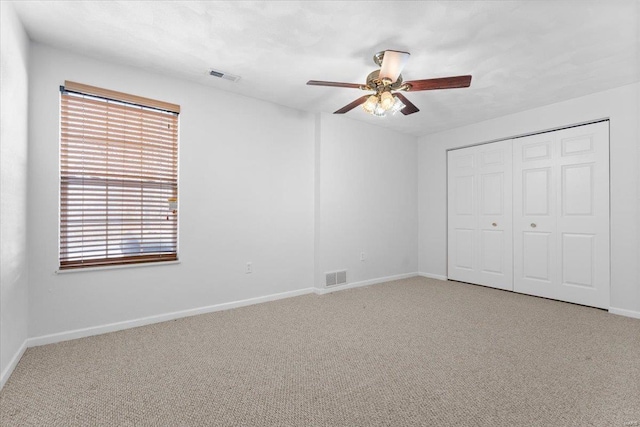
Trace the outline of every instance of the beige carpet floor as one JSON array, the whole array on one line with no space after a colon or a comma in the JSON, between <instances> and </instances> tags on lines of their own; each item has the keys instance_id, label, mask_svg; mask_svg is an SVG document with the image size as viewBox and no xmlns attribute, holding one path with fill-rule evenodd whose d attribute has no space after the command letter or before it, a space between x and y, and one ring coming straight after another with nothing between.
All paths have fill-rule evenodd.
<instances>
[{"instance_id":1,"label":"beige carpet floor","mask_svg":"<svg viewBox=\"0 0 640 427\"><path fill-rule=\"evenodd\" d=\"M0 426L15 426L619 426L640 426L640 320L616 316L600 310L460 283L414 278L319 296L310 295L162 323L94 337L28 349L0 395Z\"/></svg>"}]
</instances>

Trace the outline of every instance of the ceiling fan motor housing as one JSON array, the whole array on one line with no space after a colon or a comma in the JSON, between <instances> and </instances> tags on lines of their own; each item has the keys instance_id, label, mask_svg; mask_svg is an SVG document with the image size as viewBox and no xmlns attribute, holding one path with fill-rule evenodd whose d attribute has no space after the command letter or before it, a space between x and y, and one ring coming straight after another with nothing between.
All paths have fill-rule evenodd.
<instances>
[{"instance_id":1,"label":"ceiling fan motor housing","mask_svg":"<svg viewBox=\"0 0 640 427\"><path fill-rule=\"evenodd\" d=\"M403 82L402 75L399 75L396 81L392 83L383 80L379 78L380 70L375 70L368 75L366 79L366 83L365 90L371 90L380 93L386 90L402 90Z\"/></svg>"}]
</instances>

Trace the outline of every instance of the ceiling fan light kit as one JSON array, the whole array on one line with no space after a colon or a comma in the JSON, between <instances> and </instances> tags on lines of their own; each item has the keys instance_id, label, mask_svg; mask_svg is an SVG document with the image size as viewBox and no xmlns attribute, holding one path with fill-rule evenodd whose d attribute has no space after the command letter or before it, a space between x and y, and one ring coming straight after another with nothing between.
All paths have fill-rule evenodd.
<instances>
[{"instance_id":1,"label":"ceiling fan light kit","mask_svg":"<svg viewBox=\"0 0 640 427\"><path fill-rule=\"evenodd\" d=\"M372 95L367 98L363 105L363 109L368 113L380 117L384 117L390 114L392 115L402 110L405 106L397 96L393 96L389 91L383 93L380 95Z\"/></svg>"},{"instance_id":2,"label":"ceiling fan light kit","mask_svg":"<svg viewBox=\"0 0 640 427\"><path fill-rule=\"evenodd\" d=\"M307 85L353 88L374 92L374 94L362 97L334 112L334 114L344 114L361 104L365 112L380 117L396 114L399 110L404 115L412 114L420 110L398 91L418 91L469 87L472 76L468 75L452 77L419 80L404 82L401 73L410 55L408 52L387 50L376 53L373 58L375 63L380 66L380 70L375 70L368 75L366 84L362 85L350 83L333 82L310 80Z\"/></svg>"}]
</instances>

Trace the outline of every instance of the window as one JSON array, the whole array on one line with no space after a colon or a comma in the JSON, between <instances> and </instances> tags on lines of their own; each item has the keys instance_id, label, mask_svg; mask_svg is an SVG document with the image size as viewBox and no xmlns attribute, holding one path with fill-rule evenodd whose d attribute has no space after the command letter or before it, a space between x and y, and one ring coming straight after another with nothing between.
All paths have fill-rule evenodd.
<instances>
[{"instance_id":1,"label":"window","mask_svg":"<svg viewBox=\"0 0 640 427\"><path fill-rule=\"evenodd\" d=\"M61 92L60 222L60 269L67 269L177 260L177 150L179 106L72 82L66 82Z\"/></svg>"}]
</instances>

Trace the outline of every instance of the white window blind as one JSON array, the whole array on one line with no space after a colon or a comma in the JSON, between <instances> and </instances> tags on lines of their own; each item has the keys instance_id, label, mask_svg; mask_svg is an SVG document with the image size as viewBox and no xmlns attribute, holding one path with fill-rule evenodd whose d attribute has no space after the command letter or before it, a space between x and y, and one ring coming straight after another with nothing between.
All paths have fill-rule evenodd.
<instances>
[{"instance_id":1,"label":"white window blind","mask_svg":"<svg viewBox=\"0 0 640 427\"><path fill-rule=\"evenodd\" d=\"M177 210L173 209L178 196L177 167L179 106L162 102L66 81L61 90L60 227L60 269L64 269L177 260Z\"/></svg>"}]
</instances>

